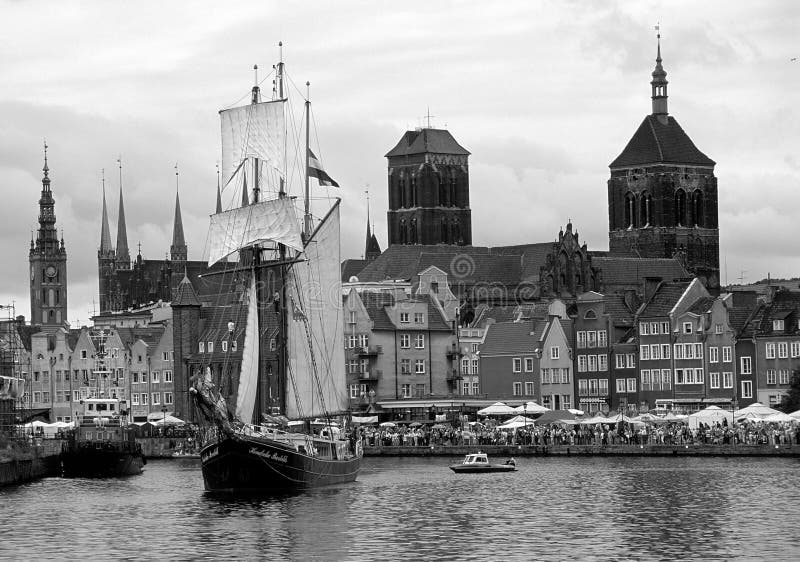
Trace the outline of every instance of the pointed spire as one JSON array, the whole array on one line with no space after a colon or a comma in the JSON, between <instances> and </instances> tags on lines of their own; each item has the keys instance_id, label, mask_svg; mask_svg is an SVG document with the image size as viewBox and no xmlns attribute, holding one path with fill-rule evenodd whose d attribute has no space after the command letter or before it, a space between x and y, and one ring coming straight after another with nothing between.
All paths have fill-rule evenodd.
<instances>
[{"instance_id":1,"label":"pointed spire","mask_svg":"<svg viewBox=\"0 0 800 562\"><path fill-rule=\"evenodd\" d=\"M117 159L119 170L119 204L117 230L117 239L116 248L117 268L126 270L130 269L130 255L128 245L126 222L124 208L122 181L122 167L121 156Z\"/></svg>"},{"instance_id":2,"label":"pointed spire","mask_svg":"<svg viewBox=\"0 0 800 562\"><path fill-rule=\"evenodd\" d=\"M50 182L49 175L49 169L47 156L47 152L48 146L45 138L44 143L44 162L43 169L44 175L42 179L43 186L49 186Z\"/></svg>"},{"instance_id":3,"label":"pointed spire","mask_svg":"<svg viewBox=\"0 0 800 562\"><path fill-rule=\"evenodd\" d=\"M368 185L365 191L367 204L367 222L366 237L364 258L367 259L369 252L372 235L370 224L369 192Z\"/></svg>"},{"instance_id":4,"label":"pointed spire","mask_svg":"<svg viewBox=\"0 0 800 562\"><path fill-rule=\"evenodd\" d=\"M111 244L110 230L109 225L106 200L104 170L102 172L102 215L101 238L100 254L104 257L113 252L113 248Z\"/></svg>"},{"instance_id":5,"label":"pointed spire","mask_svg":"<svg viewBox=\"0 0 800 562\"><path fill-rule=\"evenodd\" d=\"M660 24L655 27L657 34L657 52L656 65L652 75L651 87L652 89L652 111L653 115L664 116L664 119L668 113L667 106L667 86L668 82L666 79L667 73L663 70L660 48Z\"/></svg>"},{"instance_id":6,"label":"pointed spire","mask_svg":"<svg viewBox=\"0 0 800 562\"><path fill-rule=\"evenodd\" d=\"M170 251L172 261L187 261L187 247L185 242L180 205L178 185L178 167L176 162L175 168L176 170L176 196L174 222L172 243Z\"/></svg>"}]
</instances>

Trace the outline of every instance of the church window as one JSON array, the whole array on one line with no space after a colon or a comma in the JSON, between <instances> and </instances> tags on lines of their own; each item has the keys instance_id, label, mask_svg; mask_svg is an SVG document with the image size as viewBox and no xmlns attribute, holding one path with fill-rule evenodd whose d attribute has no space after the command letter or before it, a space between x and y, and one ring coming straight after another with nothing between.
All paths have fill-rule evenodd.
<instances>
[{"instance_id":1,"label":"church window","mask_svg":"<svg viewBox=\"0 0 800 562\"><path fill-rule=\"evenodd\" d=\"M439 177L439 206L447 206L447 188L445 176L441 175Z\"/></svg>"},{"instance_id":2,"label":"church window","mask_svg":"<svg viewBox=\"0 0 800 562\"><path fill-rule=\"evenodd\" d=\"M682 189L678 189L675 195L675 222L677 226L683 226L686 222L686 203L687 205L686 196L686 192Z\"/></svg>"},{"instance_id":3,"label":"church window","mask_svg":"<svg viewBox=\"0 0 800 562\"><path fill-rule=\"evenodd\" d=\"M407 203L405 187L405 178L403 172L401 172L398 179L398 190L400 198L400 207L403 208L407 207Z\"/></svg>"},{"instance_id":4,"label":"church window","mask_svg":"<svg viewBox=\"0 0 800 562\"><path fill-rule=\"evenodd\" d=\"M409 242L412 244L416 244L418 240L417 239L417 223L416 219L412 219L410 225L410 231Z\"/></svg>"},{"instance_id":5,"label":"church window","mask_svg":"<svg viewBox=\"0 0 800 562\"><path fill-rule=\"evenodd\" d=\"M415 208L418 204L417 181L416 175L412 175L410 183L411 197L410 196L411 202L411 206Z\"/></svg>"},{"instance_id":6,"label":"church window","mask_svg":"<svg viewBox=\"0 0 800 562\"><path fill-rule=\"evenodd\" d=\"M641 208L640 213L641 221L640 221L643 226L648 226L652 223L651 216L651 195L648 193L646 193L641 196L641 202L640 200Z\"/></svg>"},{"instance_id":7,"label":"church window","mask_svg":"<svg viewBox=\"0 0 800 562\"><path fill-rule=\"evenodd\" d=\"M625 226L629 228L634 226L634 205L635 199L633 194L629 192L625 197Z\"/></svg>"},{"instance_id":8,"label":"church window","mask_svg":"<svg viewBox=\"0 0 800 562\"><path fill-rule=\"evenodd\" d=\"M451 174L450 183L450 187L449 206L456 206L456 187L457 183L455 174L455 170Z\"/></svg>"},{"instance_id":9,"label":"church window","mask_svg":"<svg viewBox=\"0 0 800 562\"><path fill-rule=\"evenodd\" d=\"M450 243L449 236L448 228L446 219L443 217L441 220L441 230L442 242L446 244Z\"/></svg>"},{"instance_id":10,"label":"church window","mask_svg":"<svg viewBox=\"0 0 800 562\"><path fill-rule=\"evenodd\" d=\"M402 244L406 244L407 242L407 231L405 218L400 221L400 243Z\"/></svg>"},{"instance_id":11,"label":"church window","mask_svg":"<svg viewBox=\"0 0 800 562\"><path fill-rule=\"evenodd\" d=\"M704 222L704 208L703 193L699 190L694 190L692 197L692 207L693 221L695 226L703 226Z\"/></svg>"}]
</instances>

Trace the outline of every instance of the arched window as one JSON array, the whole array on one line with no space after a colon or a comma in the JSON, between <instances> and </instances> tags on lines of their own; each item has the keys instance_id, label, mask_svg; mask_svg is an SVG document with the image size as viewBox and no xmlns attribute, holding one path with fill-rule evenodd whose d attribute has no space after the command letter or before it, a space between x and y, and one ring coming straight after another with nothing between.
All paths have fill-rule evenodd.
<instances>
[{"instance_id":1,"label":"arched window","mask_svg":"<svg viewBox=\"0 0 800 562\"><path fill-rule=\"evenodd\" d=\"M398 188L400 203L400 207L403 208L407 207L406 193L405 186L405 180L404 173L401 171L398 178Z\"/></svg>"},{"instance_id":2,"label":"arched window","mask_svg":"<svg viewBox=\"0 0 800 562\"><path fill-rule=\"evenodd\" d=\"M445 177L441 172L438 177L439 183L439 188L438 190L439 196L438 204L441 206L447 206L447 185Z\"/></svg>"},{"instance_id":3,"label":"arched window","mask_svg":"<svg viewBox=\"0 0 800 562\"><path fill-rule=\"evenodd\" d=\"M635 204L635 198L632 192L628 192L625 197L625 227L630 228L634 226Z\"/></svg>"},{"instance_id":4,"label":"arched window","mask_svg":"<svg viewBox=\"0 0 800 562\"><path fill-rule=\"evenodd\" d=\"M446 244L450 243L449 238L449 231L446 219L444 216L441 220L441 238L442 242Z\"/></svg>"},{"instance_id":5,"label":"arched window","mask_svg":"<svg viewBox=\"0 0 800 562\"><path fill-rule=\"evenodd\" d=\"M456 206L457 197L457 193L456 186L457 184L455 171L451 171L450 186L449 206Z\"/></svg>"},{"instance_id":6,"label":"arched window","mask_svg":"<svg viewBox=\"0 0 800 562\"><path fill-rule=\"evenodd\" d=\"M641 195L640 204L640 212L641 222L642 226L648 226L652 223L651 216L651 195L645 192Z\"/></svg>"},{"instance_id":7,"label":"arched window","mask_svg":"<svg viewBox=\"0 0 800 562\"><path fill-rule=\"evenodd\" d=\"M459 244L461 242L461 238L460 227L458 219L453 219L452 228L452 237L453 243Z\"/></svg>"},{"instance_id":8,"label":"arched window","mask_svg":"<svg viewBox=\"0 0 800 562\"><path fill-rule=\"evenodd\" d=\"M704 202L703 193L698 189L693 192L692 199L692 208L693 222L695 226L704 226Z\"/></svg>"},{"instance_id":9,"label":"arched window","mask_svg":"<svg viewBox=\"0 0 800 562\"><path fill-rule=\"evenodd\" d=\"M686 224L686 212L687 208L686 193L683 189L677 189L675 196L675 225L680 226Z\"/></svg>"},{"instance_id":10,"label":"arched window","mask_svg":"<svg viewBox=\"0 0 800 562\"><path fill-rule=\"evenodd\" d=\"M416 207L418 203L417 202L417 180L416 176L412 174L410 182L410 198L412 207Z\"/></svg>"},{"instance_id":11,"label":"arched window","mask_svg":"<svg viewBox=\"0 0 800 562\"><path fill-rule=\"evenodd\" d=\"M407 234L406 223L405 219L401 219L399 227L399 231L400 243L402 244L406 244L407 242Z\"/></svg>"},{"instance_id":12,"label":"arched window","mask_svg":"<svg viewBox=\"0 0 800 562\"><path fill-rule=\"evenodd\" d=\"M592 309L588 309L590 310L587 310L584 316L584 319L591 320L589 319L594 319L598 318L596 312Z\"/></svg>"},{"instance_id":13,"label":"arched window","mask_svg":"<svg viewBox=\"0 0 800 562\"><path fill-rule=\"evenodd\" d=\"M415 244L418 242L417 229L417 222L415 217L410 223L410 233L409 240L411 244Z\"/></svg>"}]
</instances>

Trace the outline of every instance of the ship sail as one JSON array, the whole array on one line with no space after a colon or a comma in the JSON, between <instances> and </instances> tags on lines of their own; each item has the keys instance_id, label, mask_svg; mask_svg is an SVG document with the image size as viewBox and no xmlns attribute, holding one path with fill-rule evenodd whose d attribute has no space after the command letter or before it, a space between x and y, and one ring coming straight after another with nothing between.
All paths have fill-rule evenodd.
<instances>
[{"instance_id":1,"label":"ship sail","mask_svg":"<svg viewBox=\"0 0 800 562\"><path fill-rule=\"evenodd\" d=\"M258 380L258 358L259 330L255 273L253 272L247 294L247 317L241 367L235 414L237 418L246 423L251 423L254 410Z\"/></svg>"},{"instance_id":2,"label":"ship sail","mask_svg":"<svg viewBox=\"0 0 800 562\"><path fill-rule=\"evenodd\" d=\"M279 100L252 104L221 111L222 167L223 188L230 182L247 158L258 158L273 168L282 177L285 172L285 131L284 100Z\"/></svg>"},{"instance_id":3,"label":"ship sail","mask_svg":"<svg viewBox=\"0 0 800 562\"><path fill-rule=\"evenodd\" d=\"M339 205L338 201L309 239L304 250L306 260L292 265L287 279L288 311L288 368L286 388L286 415L290 418L325 416L333 412L342 412L348 408L346 385L341 297L340 254L340 226Z\"/></svg>"},{"instance_id":4,"label":"ship sail","mask_svg":"<svg viewBox=\"0 0 800 562\"><path fill-rule=\"evenodd\" d=\"M270 241L283 244L298 251L304 250L298 220L290 198L273 199L211 215L209 238L209 266L237 251L255 244Z\"/></svg>"}]
</instances>

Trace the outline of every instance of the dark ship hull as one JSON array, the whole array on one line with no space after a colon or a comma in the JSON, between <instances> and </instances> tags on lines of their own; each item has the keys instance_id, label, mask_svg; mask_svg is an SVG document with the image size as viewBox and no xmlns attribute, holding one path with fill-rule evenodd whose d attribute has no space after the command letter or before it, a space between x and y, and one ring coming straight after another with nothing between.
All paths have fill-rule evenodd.
<instances>
[{"instance_id":1,"label":"dark ship hull","mask_svg":"<svg viewBox=\"0 0 800 562\"><path fill-rule=\"evenodd\" d=\"M355 481L360 467L361 455L338 459L306 454L289 445L268 439L233 434L208 444L201 451L202 472L206 491L215 492L242 493L281 493Z\"/></svg>"},{"instance_id":2,"label":"dark ship hull","mask_svg":"<svg viewBox=\"0 0 800 562\"><path fill-rule=\"evenodd\" d=\"M80 442L72 441L64 444L61 455L61 460L63 475L67 477L82 477L99 478L124 476L140 474L146 462L138 444L126 442Z\"/></svg>"}]
</instances>

